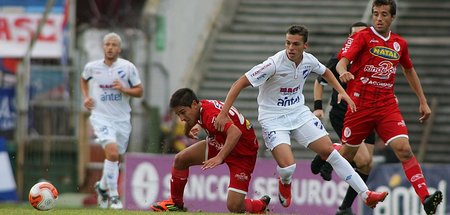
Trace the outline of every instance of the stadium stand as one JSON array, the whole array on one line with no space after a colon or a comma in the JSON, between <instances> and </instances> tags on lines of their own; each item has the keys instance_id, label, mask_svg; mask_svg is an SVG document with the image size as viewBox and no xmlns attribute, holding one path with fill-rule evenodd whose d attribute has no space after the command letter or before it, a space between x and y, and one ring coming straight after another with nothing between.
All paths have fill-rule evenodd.
<instances>
[{"instance_id":1,"label":"stadium stand","mask_svg":"<svg viewBox=\"0 0 450 215\"><path fill-rule=\"evenodd\" d=\"M215 42L211 56L207 63L204 79L200 86L199 96L203 98L213 98L224 100L228 89L234 81L253 66L263 61L278 51L284 48L284 33L291 24L301 24L307 26L310 32L309 41L309 52L314 53L321 62L325 61L340 48L345 39L349 23L359 20L363 15L366 6L365 2L346 0L337 2L333 1L294 1L290 0L274 1L241 0L237 7L235 15L230 25L221 31ZM256 99L258 92L258 88L248 88L243 91L234 105L253 122L263 150L264 155L268 155L262 142L260 125L257 121L257 106ZM305 88L305 99L308 105L312 107L312 90L314 77L310 77ZM293 144L297 158L312 158L313 154L308 150L304 150L299 144Z\"/></svg>"},{"instance_id":2,"label":"stadium stand","mask_svg":"<svg viewBox=\"0 0 450 215\"><path fill-rule=\"evenodd\" d=\"M411 56L419 76L430 106L434 97L437 102L437 106L434 110L435 116L428 138L423 142L427 144L424 157L424 162L431 163L450 163L448 142L450 129L450 92L447 90L450 86L449 66L450 48L450 13L450 2L439 0L424 1L416 0L401 0L399 4L398 14L395 31L406 38L409 44ZM400 107L404 114L405 120L408 126L410 134L410 139L416 154L418 154L422 138L426 135L426 126L421 125L418 121L418 102L416 97L412 92L406 80L401 72L398 72L396 90L396 95L399 97Z\"/></svg>"},{"instance_id":3,"label":"stadium stand","mask_svg":"<svg viewBox=\"0 0 450 215\"><path fill-rule=\"evenodd\" d=\"M198 90L200 98L211 98L224 100L229 88L235 80L252 67L283 48L285 30L292 24L301 24L307 26L310 32L308 52L313 53L321 62L326 63L329 57L339 50L346 38L348 26L352 23L361 20L367 5L367 1L347 0L339 1L325 0L321 1L307 0L303 1L283 0L260 1L256 0L240 0L236 7L234 17L229 25L221 29L217 37L212 44L210 55L204 63L204 76ZM393 31L403 36L409 41L411 54L431 107L432 98L436 98L438 105L435 117L425 142L428 144L424 158L424 162L450 162L450 157L446 156L450 152L450 148L446 147L447 134L450 130L450 101L445 101L449 96L450 92L446 91L450 84L450 79L447 74L449 63L446 58L450 55L450 41L446 40L450 34L450 2L435 0L425 2L417 0L403 0L399 2L398 16ZM427 130L418 121L418 102L399 68L396 90L400 103L400 108L404 113L406 122L409 126L411 142L417 154L422 138ZM253 122L260 140L262 156L271 156L264 149L262 142L260 127L257 121L257 88L246 88L240 95L234 105ZM314 74L306 83L304 91L306 103L312 109ZM292 144L297 158L309 159L315 155L309 150L305 150L297 144ZM336 136L327 121L324 121L333 140L337 141Z\"/></svg>"}]
</instances>

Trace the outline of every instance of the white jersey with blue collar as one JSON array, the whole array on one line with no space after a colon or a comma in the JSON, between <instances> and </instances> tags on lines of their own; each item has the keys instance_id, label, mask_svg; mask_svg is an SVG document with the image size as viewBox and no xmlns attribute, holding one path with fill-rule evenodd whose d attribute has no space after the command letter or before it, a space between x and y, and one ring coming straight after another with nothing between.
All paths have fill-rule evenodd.
<instances>
[{"instance_id":1,"label":"white jersey with blue collar","mask_svg":"<svg viewBox=\"0 0 450 215\"><path fill-rule=\"evenodd\" d=\"M259 94L257 99L259 106L259 114L258 119L262 125L268 123L272 125L269 127L275 127L288 130L297 128L311 118L309 114L304 119L301 114L310 110L305 104L302 92L307 76L312 72L321 75L326 71L326 67L322 64L311 54L303 51L303 58L301 62L298 66L287 57L286 50L283 50L270 57L262 63L254 67L245 74L249 81L253 87L259 87Z\"/></svg>"},{"instance_id":2,"label":"white jersey with blue collar","mask_svg":"<svg viewBox=\"0 0 450 215\"><path fill-rule=\"evenodd\" d=\"M82 74L82 78L89 81L90 96L94 99L94 107L90 115L108 119L122 121L129 121L131 109L130 104L130 96L122 93L117 90L112 88L113 82L115 80L120 80L123 87L128 88L141 84L141 82L138 71L134 64L122 58L118 58L110 67L104 63L104 59L90 62L86 65Z\"/></svg>"}]
</instances>

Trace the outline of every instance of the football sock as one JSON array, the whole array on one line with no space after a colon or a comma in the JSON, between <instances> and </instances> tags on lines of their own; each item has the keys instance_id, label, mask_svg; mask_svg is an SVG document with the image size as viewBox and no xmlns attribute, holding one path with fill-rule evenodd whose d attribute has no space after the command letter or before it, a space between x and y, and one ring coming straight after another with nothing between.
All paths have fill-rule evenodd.
<instances>
[{"instance_id":1,"label":"football sock","mask_svg":"<svg viewBox=\"0 0 450 215\"><path fill-rule=\"evenodd\" d=\"M265 206L262 200L246 199L245 198L244 203L246 212L252 213L256 213L261 212L264 208Z\"/></svg>"},{"instance_id":2,"label":"football sock","mask_svg":"<svg viewBox=\"0 0 450 215\"><path fill-rule=\"evenodd\" d=\"M184 204L183 199L184 192L185 186L187 183L187 181L189 173L189 169L182 170L178 170L173 167L172 168L172 175L170 185L170 190L172 201L178 206L183 207Z\"/></svg>"},{"instance_id":3,"label":"football sock","mask_svg":"<svg viewBox=\"0 0 450 215\"><path fill-rule=\"evenodd\" d=\"M355 171L352 167L349 162L342 157L337 150L333 150L328 157L326 161L331 164L336 173L340 178L346 182L359 194L361 194L368 190L367 186L362 179Z\"/></svg>"},{"instance_id":4,"label":"football sock","mask_svg":"<svg viewBox=\"0 0 450 215\"><path fill-rule=\"evenodd\" d=\"M424 200L429 194L425 179L419 164L417 161L415 156L412 157L412 158L406 161L402 162L402 165L406 176L408 180L411 184L415 190L421 201L422 203Z\"/></svg>"},{"instance_id":5,"label":"football sock","mask_svg":"<svg viewBox=\"0 0 450 215\"><path fill-rule=\"evenodd\" d=\"M109 196L118 196L118 192L117 188L118 186L119 166L119 162L117 161L113 162L105 159L104 164L103 177L106 182L107 187L109 190Z\"/></svg>"},{"instance_id":6,"label":"football sock","mask_svg":"<svg viewBox=\"0 0 450 215\"><path fill-rule=\"evenodd\" d=\"M292 176L295 171L296 167L296 165L295 163L287 167L282 168L278 166L277 167L277 171L280 177L280 181L284 184L290 184L292 179Z\"/></svg>"},{"instance_id":7,"label":"football sock","mask_svg":"<svg viewBox=\"0 0 450 215\"><path fill-rule=\"evenodd\" d=\"M106 177L105 168L103 168L102 175L102 177L101 177L99 186L101 190L107 190Z\"/></svg>"},{"instance_id":8,"label":"football sock","mask_svg":"<svg viewBox=\"0 0 450 215\"><path fill-rule=\"evenodd\" d=\"M342 209L350 208L352 205L355 199L358 194L352 187L349 187L341 205L339 208ZM368 175L361 173L360 172L356 170L356 171L360 176L364 182L367 182L368 178Z\"/></svg>"}]
</instances>

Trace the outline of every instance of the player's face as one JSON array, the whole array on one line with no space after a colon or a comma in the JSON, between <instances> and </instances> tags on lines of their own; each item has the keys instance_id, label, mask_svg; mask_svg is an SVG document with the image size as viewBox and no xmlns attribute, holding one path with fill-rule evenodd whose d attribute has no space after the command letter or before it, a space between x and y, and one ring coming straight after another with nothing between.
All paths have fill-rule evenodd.
<instances>
[{"instance_id":1,"label":"player's face","mask_svg":"<svg viewBox=\"0 0 450 215\"><path fill-rule=\"evenodd\" d=\"M104 55L105 59L112 61L115 61L118 57L121 50L120 45L118 40L114 38L109 38L103 45Z\"/></svg>"},{"instance_id":2,"label":"player's face","mask_svg":"<svg viewBox=\"0 0 450 215\"><path fill-rule=\"evenodd\" d=\"M199 118L199 111L197 107L198 105L198 103L194 101L191 107L182 106L176 107L173 109L175 113L180 119L180 120L185 122L186 124L190 126L193 126L198 123L197 122Z\"/></svg>"},{"instance_id":3,"label":"player's face","mask_svg":"<svg viewBox=\"0 0 450 215\"><path fill-rule=\"evenodd\" d=\"M379 6L374 6L372 10L372 20L373 26L377 32L384 36L387 36L389 32L390 27L395 17L390 13L390 6L388 5L383 5Z\"/></svg>"},{"instance_id":4,"label":"player's face","mask_svg":"<svg viewBox=\"0 0 450 215\"><path fill-rule=\"evenodd\" d=\"M286 38L285 45L286 53L289 59L294 62L298 64L299 64L302 59L303 53L303 52L307 47L306 43L304 43L304 39L303 36L298 35L286 34Z\"/></svg>"}]
</instances>

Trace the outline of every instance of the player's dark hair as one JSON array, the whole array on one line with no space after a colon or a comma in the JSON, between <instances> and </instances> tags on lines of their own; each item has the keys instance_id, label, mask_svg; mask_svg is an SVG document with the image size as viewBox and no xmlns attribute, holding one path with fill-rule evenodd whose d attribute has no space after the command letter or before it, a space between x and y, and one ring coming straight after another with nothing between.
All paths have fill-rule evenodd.
<instances>
[{"instance_id":1,"label":"player's dark hair","mask_svg":"<svg viewBox=\"0 0 450 215\"><path fill-rule=\"evenodd\" d=\"M349 36L352 32L352 28L357 27L368 27L368 25L364 22L356 22L352 24L349 29Z\"/></svg>"},{"instance_id":2,"label":"player's dark hair","mask_svg":"<svg viewBox=\"0 0 450 215\"><path fill-rule=\"evenodd\" d=\"M395 0L374 0L372 6L372 15L373 13L373 9L375 6L380 7L378 6L389 5L390 7L390 12L392 16L395 16L396 14L396 8L397 8Z\"/></svg>"},{"instance_id":3,"label":"player's dark hair","mask_svg":"<svg viewBox=\"0 0 450 215\"><path fill-rule=\"evenodd\" d=\"M308 39L308 31L306 27L298 25L293 25L288 29L286 33L292 35L298 35L303 36L304 43L306 43Z\"/></svg>"},{"instance_id":4,"label":"player's dark hair","mask_svg":"<svg viewBox=\"0 0 450 215\"><path fill-rule=\"evenodd\" d=\"M172 94L172 96L170 100L170 108L173 109L173 108L182 106L187 107L191 107L193 101L199 102L199 101L196 95L193 91L192 89L186 88L181 88Z\"/></svg>"}]
</instances>

